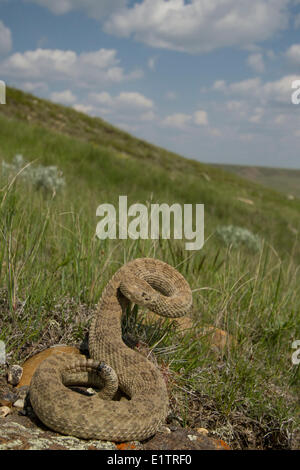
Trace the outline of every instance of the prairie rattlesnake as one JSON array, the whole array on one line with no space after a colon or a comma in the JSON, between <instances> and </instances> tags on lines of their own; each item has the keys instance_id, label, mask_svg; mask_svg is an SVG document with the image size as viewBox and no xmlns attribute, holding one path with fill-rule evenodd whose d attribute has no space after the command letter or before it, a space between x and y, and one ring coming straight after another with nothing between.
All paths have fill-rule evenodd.
<instances>
[{"instance_id":1,"label":"prairie rattlesnake","mask_svg":"<svg viewBox=\"0 0 300 470\"><path fill-rule=\"evenodd\" d=\"M47 358L37 369L32 379L30 387L30 401L37 416L50 428L61 433L88 439L97 439L117 441L142 440L154 434L166 417L168 408L168 397L165 383L160 373L154 365L138 352L127 347L122 341L121 316L129 301L149 309L160 315L168 317L178 317L186 314L192 305L192 295L189 285L178 271L164 262L149 258L141 258L129 262L118 270L104 289L98 308L98 312L91 324L89 338L89 351L92 359L60 354ZM131 399L123 401L114 401L109 399L116 389L109 390L107 396L100 393L89 398L65 387L73 383L96 383L103 372L103 368L99 362L107 364L116 372L119 388Z\"/></svg>"}]
</instances>

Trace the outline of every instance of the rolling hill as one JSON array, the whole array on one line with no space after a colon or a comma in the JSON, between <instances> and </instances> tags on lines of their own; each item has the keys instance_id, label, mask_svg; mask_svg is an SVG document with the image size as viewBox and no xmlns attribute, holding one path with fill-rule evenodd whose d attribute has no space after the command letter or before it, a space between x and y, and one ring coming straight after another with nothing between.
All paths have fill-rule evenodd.
<instances>
[{"instance_id":1,"label":"rolling hill","mask_svg":"<svg viewBox=\"0 0 300 470\"><path fill-rule=\"evenodd\" d=\"M254 166L225 165L215 164L216 168L221 168L226 171L231 172L246 179L253 181L281 192L291 200L294 198L300 198L300 170L294 169L275 168Z\"/></svg>"},{"instance_id":2,"label":"rolling hill","mask_svg":"<svg viewBox=\"0 0 300 470\"><path fill-rule=\"evenodd\" d=\"M20 363L35 352L58 343L79 345L85 337L103 289L117 269L129 260L140 257L154 257L175 266L189 282L193 292L193 309L189 320L194 327L180 332L177 325L167 320L150 320L142 309L134 308L122 324L123 335L146 345L148 358L154 356L168 383L171 410L177 425L207 428L234 448L291 449L300 424L299 401L300 368L292 362L293 342L300 339L300 249L298 236L300 228L300 199L290 199L280 192L218 167L187 159L129 135L104 121L8 87L6 105L0 105L0 339L6 343L8 363ZM201 204L205 204L205 244L201 250L187 251L183 240L156 239L100 240L94 235L97 223L96 208L103 203L118 204L119 195L128 195L128 204L137 203ZM221 351L212 348L208 332L216 330L229 340ZM54 181L66 183L54 190ZM0 376L4 374L4 365L0 365Z\"/></svg>"}]
</instances>

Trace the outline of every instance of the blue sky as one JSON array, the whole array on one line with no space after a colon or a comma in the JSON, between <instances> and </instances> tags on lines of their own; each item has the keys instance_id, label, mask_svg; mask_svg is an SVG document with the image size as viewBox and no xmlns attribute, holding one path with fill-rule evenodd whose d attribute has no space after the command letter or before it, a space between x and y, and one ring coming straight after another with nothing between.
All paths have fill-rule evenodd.
<instances>
[{"instance_id":1,"label":"blue sky","mask_svg":"<svg viewBox=\"0 0 300 470\"><path fill-rule=\"evenodd\" d=\"M292 82L300 79L300 0L86 0L0 0L0 80L41 97L70 106L94 116L99 116L136 136L191 158L206 162L300 168L300 105L291 104Z\"/></svg>"}]
</instances>

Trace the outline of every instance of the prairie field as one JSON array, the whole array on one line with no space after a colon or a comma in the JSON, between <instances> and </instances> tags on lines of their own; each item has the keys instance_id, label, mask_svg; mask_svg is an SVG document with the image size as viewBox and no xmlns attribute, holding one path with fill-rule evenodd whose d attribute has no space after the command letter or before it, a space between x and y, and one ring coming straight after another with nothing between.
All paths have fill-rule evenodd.
<instances>
[{"instance_id":1,"label":"prairie field","mask_svg":"<svg viewBox=\"0 0 300 470\"><path fill-rule=\"evenodd\" d=\"M40 99L12 88L7 89L7 105L0 108L0 338L6 345L8 363L20 363L43 348L59 343L79 345L85 337L103 289L117 269L129 260L141 257L156 257L176 267L188 281L193 291L192 327L182 333L173 320L154 320L136 306L123 321L123 336L146 345L167 377L173 419L180 425L207 429L236 449L288 449L294 447L300 422L300 366L292 362L293 342L300 339L300 199L288 199L284 194L214 166L187 159L135 138L101 120ZM186 251L184 240L117 240L100 240L95 233L97 224L96 209L102 203L118 204L119 195L128 196L128 205L138 202L149 206L153 203L205 204L205 243L200 251ZM212 348L208 334L201 334L203 328L212 326L225 331L231 339L221 351ZM55 179L43 181L43 169L55 165L64 184L55 186ZM42 175L38 181L32 178L38 168ZM17 165L15 155L22 155L23 159ZM225 232L236 236L224 237ZM245 237L239 237L242 228Z\"/></svg>"}]
</instances>

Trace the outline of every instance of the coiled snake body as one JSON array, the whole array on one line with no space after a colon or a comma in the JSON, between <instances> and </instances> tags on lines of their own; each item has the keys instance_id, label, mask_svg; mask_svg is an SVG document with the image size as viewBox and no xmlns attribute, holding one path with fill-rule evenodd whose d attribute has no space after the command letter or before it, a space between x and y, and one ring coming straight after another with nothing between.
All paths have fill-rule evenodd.
<instances>
[{"instance_id":1,"label":"coiled snake body","mask_svg":"<svg viewBox=\"0 0 300 470\"><path fill-rule=\"evenodd\" d=\"M143 440L153 435L167 416L168 408L168 397L165 382L156 366L139 353L126 346L122 341L121 316L129 301L149 309L160 315L168 317L178 317L188 313L192 303L192 294L188 284L180 273L169 265L159 260L148 258L142 258L131 261L118 270L104 289L95 317L92 322L89 334L89 351L92 359L60 354L50 356L37 369L30 383L30 401L35 412L42 422L50 428L61 433L87 439L96 439L116 441ZM108 384L96 395L88 397L71 390L65 385L84 384L103 385L103 380ZM130 400L115 401L112 399L118 385ZM110 368L114 369L117 379L113 380Z\"/></svg>"}]
</instances>

